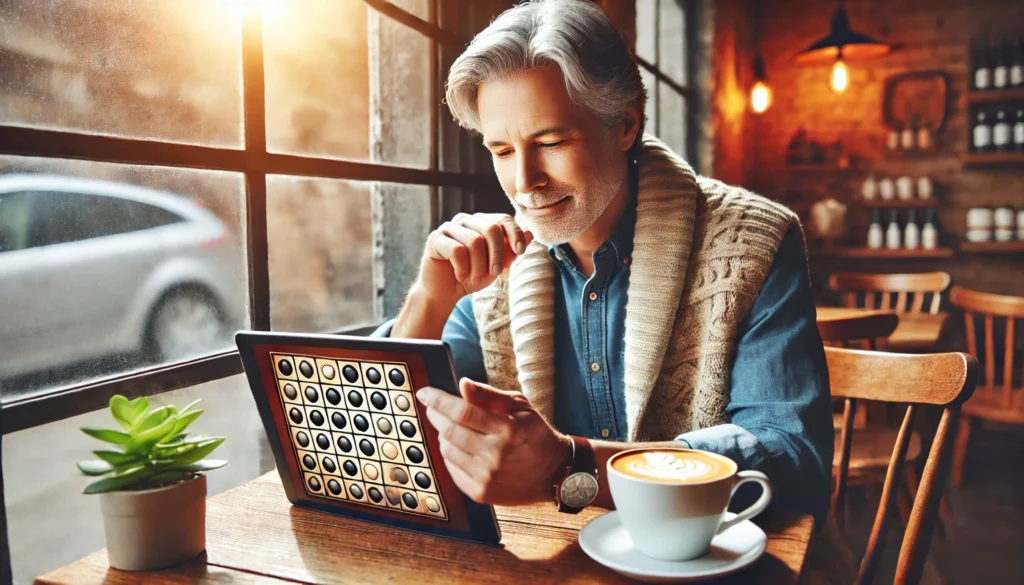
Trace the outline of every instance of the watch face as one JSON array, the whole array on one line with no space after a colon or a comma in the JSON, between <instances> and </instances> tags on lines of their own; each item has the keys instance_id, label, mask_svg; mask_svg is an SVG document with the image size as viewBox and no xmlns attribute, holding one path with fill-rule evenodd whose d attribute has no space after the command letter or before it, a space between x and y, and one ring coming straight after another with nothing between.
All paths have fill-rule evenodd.
<instances>
[{"instance_id":1,"label":"watch face","mask_svg":"<svg viewBox=\"0 0 1024 585\"><path fill-rule=\"evenodd\" d=\"M560 491L560 500L566 505L573 508L582 508L593 502L597 495L598 491L598 482L596 477L590 474L582 472L578 472L570 475L563 481Z\"/></svg>"}]
</instances>

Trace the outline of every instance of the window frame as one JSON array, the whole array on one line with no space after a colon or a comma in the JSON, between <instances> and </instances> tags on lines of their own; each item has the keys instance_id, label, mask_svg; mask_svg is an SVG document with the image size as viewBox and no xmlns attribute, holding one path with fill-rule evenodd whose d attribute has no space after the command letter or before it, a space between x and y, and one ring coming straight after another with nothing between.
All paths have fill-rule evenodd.
<instances>
[{"instance_id":1,"label":"window frame","mask_svg":"<svg viewBox=\"0 0 1024 585\"><path fill-rule=\"evenodd\" d=\"M696 169L700 168L699 154L700 150L698 126L700 122L700 99L694 88L700 84L695 80L698 73L698 24L701 19L701 11L706 9L702 0L653 0L655 4L653 34L654 38L655 63L651 63L634 52L634 57L641 69L653 75L657 83L650 90L648 98L654 100L655 108L660 106L660 92L662 83L680 95L686 106L686 159ZM686 85L681 84L659 68L657 64L661 62L660 24L661 14L661 2L675 2L679 5L686 17L684 34ZM660 128L648 128L645 130L659 137ZM661 124L661 116L657 115L657 125ZM636 36L640 37L638 29Z\"/></svg>"},{"instance_id":2,"label":"window frame","mask_svg":"<svg viewBox=\"0 0 1024 585\"><path fill-rule=\"evenodd\" d=\"M430 84L429 91L430 157L428 169L306 155L276 153L267 151L262 9L258 3L244 14L242 25L242 102L245 140L240 148L206 146L0 124L0 155L69 159L98 162L236 172L242 174L245 188L245 246L248 262L249 316L252 330L270 330L270 294L267 221L267 175L280 175L422 185L429 187L433 217L439 217L440 210L447 208L441 188L456 187L455 191L492 187L495 179L477 171L468 141L458 140L454 146L456 157L460 171L441 171L441 139L451 140L453 122L441 117L442 59L450 60L442 50L462 52L466 32L450 31L439 26L439 13L445 5L452 15L466 11L448 0L429 0L427 21L385 0L362 0L369 8L426 36L430 42ZM180 362L161 365L4 400L0 434L8 434L106 407L112 395L122 394L130 398L153 395L236 375L243 371L237 350L228 350ZM372 326L342 330L338 333L365 335L373 330ZM445 152L446 161L451 160L452 147Z\"/></svg>"}]
</instances>

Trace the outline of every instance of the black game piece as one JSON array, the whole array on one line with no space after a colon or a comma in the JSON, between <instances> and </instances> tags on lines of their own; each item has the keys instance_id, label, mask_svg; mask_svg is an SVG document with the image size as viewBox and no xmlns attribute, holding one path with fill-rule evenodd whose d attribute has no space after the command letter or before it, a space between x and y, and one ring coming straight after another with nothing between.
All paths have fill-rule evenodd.
<instances>
[{"instance_id":1,"label":"black game piece","mask_svg":"<svg viewBox=\"0 0 1024 585\"><path fill-rule=\"evenodd\" d=\"M306 398L309 402L316 403L319 398L317 390L311 386L307 386L305 393Z\"/></svg>"},{"instance_id":2,"label":"black game piece","mask_svg":"<svg viewBox=\"0 0 1024 585\"><path fill-rule=\"evenodd\" d=\"M381 374L379 370L371 367L367 369L366 374L368 381L373 384L379 384L381 381Z\"/></svg>"},{"instance_id":3,"label":"black game piece","mask_svg":"<svg viewBox=\"0 0 1024 585\"><path fill-rule=\"evenodd\" d=\"M308 481L309 488L313 491L319 491L321 488L321 484L318 478L314 477L310 477Z\"/></svg>"},{"instance_id":4,"label":"black game piece","mask_svg":"<svg viewBox=\"0 0 1024 585\"><path fill-rule=\"evenodd\" d=\"M329 403L336 406L341 402L341 396L337 389L333 388L329 388L324 395Z\"/></svg>"},{"instance_id":5,"label":"black game piece","mask_svg":"<svg viewBox=\"0 0 1024 585\"><path fill-rule=\"evenodd\" d=\"M296 439L300 446L305 448L309 446L310 442L309 436L303 431L301 431L296 434Z\"/></svg>"},{"instance_id":6,"label":"black game piece","mask_svg":"<svg viewBox=\"0 0 1024 585\"><path fill-rule=\"evenodd\" d=\"M350 452L352 449L352 444L350 439L343 436L338 438L337 443L338 448L343 452L346 453Z\"/></svg>"},{"instance_id":7,"label":"black game piece","mask_svg":"<svg viewBox=\"0 0 1024 585\"><path fill-rule=\"evenodd\" d=\"M373 392L371 396L371 403L376 409L381 410L386 407L387 403L385 396L380 392Z\"/></svg>"},{"instance_id":8,"label":"black game piece","mask_svg":"<svg viewBox=\"0 0 1024 585\"><path fill-rule=\"evenodd\" d=\"M358 430L363 432L367 431L369 427L369 423L366 417L360 414L356 414L353 419L353 423Z\"/></svg>"},{"instance_id":9,"label":"black game piece","mask_svg":"<svg viewBox=\"0 0 1024 585\"><path fill-rule=\"evenodd\" d=\"M342 491L341 483L334 479L330 479L327 484L327 486L331 493L335 495L340 495Z\"/></svg>"},{"instance_id":10,"label":"black game piece","mask_svg":"<svg viewBox=\"0 0 1024 585\"><path fill-rule=\"evenodd\" d=\"M325 450L330 447L330 440L326 435L321 433L317 435L317 444L321 449Z\"/></svg>"},{"instance_id":11,"label":"black game piece","mask_svg":"<svg viewBox=\"0 0 1024 585\"><path fill-rule=\"evenodd\" d=\"M289 416L291 420L294 424L301 424L303 421L303 416L302 411L297 408L292 408L289 412Z\"/></svg>"},{"instance_id":12,"label":"black game piece","mask_svg":"<svg viewBox=\"0 0 1024 585\"><path fill-rule=\"evenodd\" d=\"M426 474L422 472L417 472L415 476L415 482L420 488L424 489L428 489L431 485L431 481L430 477Z\"/></svg>"},{"instance_id":13,"label":"black game piece","mask_svg":"<svg viewBox=\"0 0 1024 585\"><path fill-rule=\"evenodd\" d=\"M412 508L416 508L418 504L417 500L413 494L406 492L402 497L403 501L407 507Z\"/></svg>"},{"instance_id":14,"label":"black game piece","mask_svg":"<svg viewBox=\"0 0 1024 585\"><path fill-rule=\"evenodd\" d=\"M293 384L288 383L284 386L284 390L286 397L290 400L295 400L298 395L297 390Z\"/></svg>"},{"instance_id":15,"label":"black game piece","mask_svg":"<svg viewBox=\"0 0 1024 585\"><path fill-rule=\"evenodd\" d=\"M349 490L350 494L356 499L362 499L364 494L361 488L357 485L350 485Z\"/></svg>"},{"instance_id":16,"label":"black game piece","mask_svg":"<svg viewBox=\"0 0 1024 585\"><path fill-rule=\"evenodd\" d=\"M393 385L398 386L404 385L405 381L405 377L401 370L394 368L389 372L388 376Z\"/></svg>"},{"instance_id":17,"label":"black game piece","mask_svg":"<svg viewBox=\"0 0 1024 585\"><path fill-rule=\"evenodd\" d=\"M344 462L343 466L344 472L350 476L356 476L358 471L358 467L353 461L349 460Z\"/></svg>"},{"instance_id":18,"label":"black game piece","mask_svg":"<svg viewBox=\"0 0 1024 585\"><path fill-rule=\"evenodd\" d=\"M353 390L349 392L348 397L349 402L352 406L357 408L360 407L363 401L362 395L358 392Z\"/></svg>"},{"instance_id":19,"label":"black game piece","mask_svg":"<svg viewBox=\"0 0 1024 585\"><path fill-rule=\"evenodd\" d=\"M347 424L346 418L339 412L334 412L336 413L332 413L332 424L338 429L344 429Z\"/></svg>"},{"instance_id":20,"label":"black game piece","mask_svg":"<svg viewBox=\"0 0 1024 585\"><path fill-rule=\"evenodd\" d=\"M402 421L399 426L401 433L406 436L410 438L414 437L416 433L416 429L414 425L409 421Z\"/></svg>"},{"instance_id":21,"label":"black game piece","mask_svg":"<svg viewBox=\"0 0 1024 585\"><path fill-rule=\"evenodd\" d=\"M307 361L304 360L300 363L299 368L300 372L304 377L308 378L313 376L314 370L313 366Z\"/></svg>"},{"instance_id":22,"label":"black game piece","mask_svg":"<svg viewBox=\"0 0 1024 585\"><path fill-rule=\"evenodd\" d=\"M316 467L316 462L315 458L308 454L303 456L303 465L308 469L313 471Z\"/></svg>"},{"instance_id":23,"label":"black game piece","mask_svg":"<svg viewBox=\"0 0 1024 585\"><path fill-rule=\"evenodd\" d=\"M293 372L292 364L286 359L282 359L278 362L278 366L280 373L286 376L290 376Z\"/></svg>"},{"instance_id":24,"label":"black game piece","mask_svg":"<svg viewBox=\"0 0 1024 585\"><path fill-rule=\"evenodd\" d=\"M319 426L323 425L325 421L324 416L320 411L313 411L310 415L310 420L314 425Z\"/></svg>"},{"instance_id":25,"label":"black game piece","mask_svg":"<svg viewBox=\"0 0 1024 585\"><path fill-rule=\"evenodd\" d=\"M378 488L374 487L370 487L368 490L368 494L370 498L373 502L378 503L382 501L383 495Z\"/></svg>"},{"instance_id":26,"label":"black game piece","mask_svg":"<svg viewBox=\"0 0 1024 585\"><path fill-rule=\"evenodd\" d=\"M334 473L337 468L333 460L325 458L321 463L324 469L329 473ZM417 480L418 482L418 475Z\"/></svg>"},{"instance_id":27,"label":"black game piece","mask_svg":"<svg viewBox=\"0 0 1024 585\"><path fill-rule=\"evenodd\" d=\"M358 372L356 368L350 365L346 365L343 369L342 373L345 379L350 383L354 384L358 379Z\"/></svg>"},{"instance_id":28,"label":"black game piece","mask_svg":"<svg viewBox=\"0 0 1024 585\"><path fill-rule=\"evenodd\" d=\"M406 451L406 454L410 462L419 464L424 460L424 456L422 451L417 447L413 446L409 446Z\"/></svg>"},{"instance_id":29,"label":"black game piece","mask_svg":"<svg viewBox=\"0 0 1024 585\"><path fill-rule=\"evenodd\" d=\"M374 455L375 451L374 444L370 440L366 439L361 439L359 445L360 450L365 456L369 457Z\"/></svg>"}]
</instances>

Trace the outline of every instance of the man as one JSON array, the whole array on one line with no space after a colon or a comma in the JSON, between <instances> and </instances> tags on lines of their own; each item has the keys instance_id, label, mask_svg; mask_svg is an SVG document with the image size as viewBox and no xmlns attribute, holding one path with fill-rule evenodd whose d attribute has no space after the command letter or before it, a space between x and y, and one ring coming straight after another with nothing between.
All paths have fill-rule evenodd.
<instances>
[{"instance_id":1,"label":"man","mask_svg":"<svg viewBox=\"0 0 1024 585\"><path fill-rule=\"evenodd\" d=\"M762 470L775 482L776 501L823 519L827 505L832 453L832 429L826 365L810 292L802 234L797 218L786 208L743 190L701 177L657 139L643 135L645 94L637 67L619 33L599 9L586 0L538 0L507 10L475 38L448 73L447 102L458 123L481 135L516 215L458 215L429 236L417 278L397 319L377 333L394 337L443 339L450 344L460 383L461 398L427 387L416 393L439 432L441 452L456 484L476 501L508 505L556 499L567 512L589 503L612 506L604 474L607 458L622 450L646 445L685 446L721 453L745 468ZM582 469L600 478L595 500L566 502L560 488L568 473Z\"/></svg>"}]
</instances>

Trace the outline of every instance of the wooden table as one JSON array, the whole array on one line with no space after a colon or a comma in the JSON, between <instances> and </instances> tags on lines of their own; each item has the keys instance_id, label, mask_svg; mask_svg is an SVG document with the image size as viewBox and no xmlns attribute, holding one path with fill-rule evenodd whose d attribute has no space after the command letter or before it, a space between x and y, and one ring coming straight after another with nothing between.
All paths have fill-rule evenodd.
<instances>
[{"instance_id":1,"label":"wooden table","mask_svg":"<svg viewBox=\"0 0 1024 585\"><path fill-rule=\"evenodd\" d=\"M503 536L500 547L472 544L359 522L291 506L287 500L276 471L214 497L207 504L207 554L186 564L152 573L126 573L109 569L104 550L36 579L35 584L119 584L152 583L244 584L413 583L632 583L584 555L576 540L579 530L603 510L587 510L577 516L560 514L549 505L496 509ZM767 512L756 521L768 535L767 552L754 565L717 583L795 584L804 565L813 531L813 518L777 510Z\"/></svg>"},{"instance_id":2,"label":"wooden table","mask_svg":"<svg viewBox=\"0 0 1024 585\"><path fill-rule=\"evenodd\" d=\"M934 349L940 338L949 316L947 312L939 312L935 314L923 314L897 313L900 322L884 348L890 351L908 352L927 351ZM823 321L847 318L854 316L875 313L896 313L892 311L839 307L828 307L818 306L817 311L817 321Z\"/></svg>"}]
</instances>

